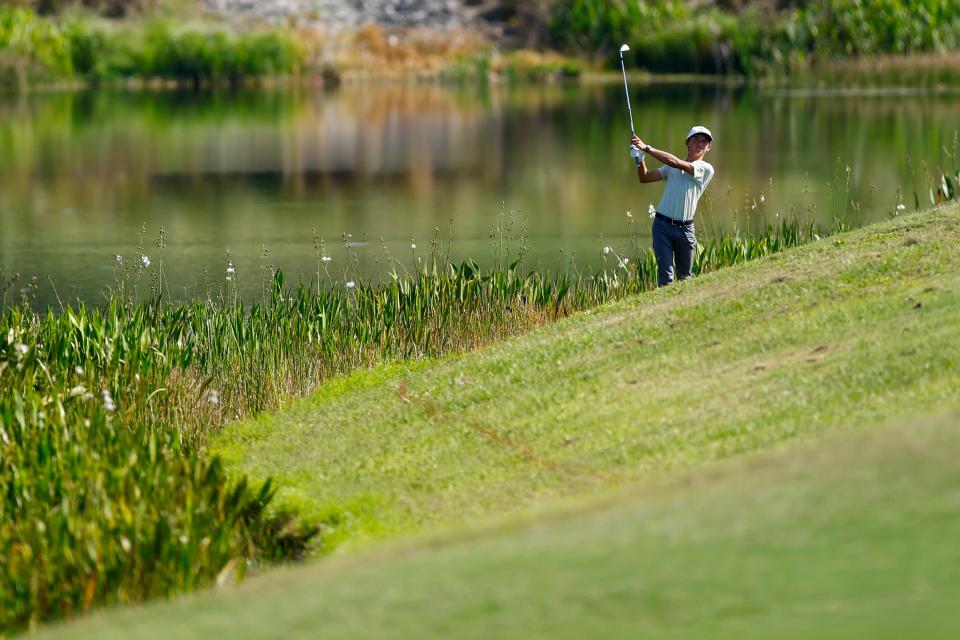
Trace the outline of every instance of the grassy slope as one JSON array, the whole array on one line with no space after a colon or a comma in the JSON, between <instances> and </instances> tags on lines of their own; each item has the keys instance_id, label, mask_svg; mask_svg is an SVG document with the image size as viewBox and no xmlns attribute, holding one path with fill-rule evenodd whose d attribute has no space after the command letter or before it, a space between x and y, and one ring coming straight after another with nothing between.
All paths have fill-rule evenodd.
<instances>
[{"instance_id":1,"label":"grassy slope","mask_svg":"<svg viewBox=\"0 0 960 640\"><path fill-rule=\"evenodd\" d=\"M280 415L232 428L220 446L248 471L277 474L288 483L286 496L314 515L341 512L340 535L369 540L388 532L512 512L559 495L581 494L826 431L872 426L898 415L901 426L727 463L593 504L579 502L561 514L269 574L223 594L212 593L150 608L108 612L63 630L75 638L140 636L200 636L216 629L233 636L322 637L634 637L646 631L651 637L782 637L784 628L802 635L845 634L931 635L960 629L953 604L960 595L960 496L958 485L960 359L959 210L905 218L715 275L586 314L503 345L409 373L385 368L353 378ZM907 417L932 414L921 427Z\"/></svg>"},{"instance_id":2,"label":"grassy slope","mask_svg":"<svg viewBox=\"0 0 960 640\"><path fill-rule=\"evenodd\" d=\"M210 592L171 603L99 613L77 625L50 629L38 636L78 639L223 637L238 638L709 638L951 638L960 633L960 616L955 605L960 595L960 469L960 414L952 413L820 444L754 456L594 503L499 528L387 548L379 552L277 571L222 593Z\"/></svg>"},{"instance_id":3,"label":"grassy slope","mask_svg":"<svg viewBox=\"0 0 960 640\"><path fill-rule=\"evenodd\" d=\"M274 476L284 488L280 497L312 518L338 524L324 533L331 546L344 539L357 546L388 534L531 507L556 497L600 490L826 431L872 424L881 418L951 398L958 388L960 281L957 252L960 212L955 209L901 219L751 264L580 315L516 340L437 365L421 364L411 373L401 366L362 373L289 410L228 429L215 447L237 468L256 477Z\"/></svg>"}]
</instances>

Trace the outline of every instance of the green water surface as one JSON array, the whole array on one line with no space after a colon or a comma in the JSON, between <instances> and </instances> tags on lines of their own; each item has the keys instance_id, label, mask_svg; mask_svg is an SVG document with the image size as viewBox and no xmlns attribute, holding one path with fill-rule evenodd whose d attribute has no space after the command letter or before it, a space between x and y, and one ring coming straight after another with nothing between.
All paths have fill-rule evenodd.
<instances>
[{"instance_id":1,"label":"green water surface","mask_svg":"<svg viewBox=\"0 0 960 640\"><path fill-rule=\"evenodd\" d=\"M157 241L162 226L167 240L162 259L169 294L176 298L219 293L225 284L227 251L238 272L236 282L244 296L259 295L267 265L283 267L290 281L316 282L318 269L313 230L325 239L329 276L321 270L322 283L374 277L390 268L383 246L406 267L428 255L435 228L445 243L452 233L452 256L490 262L500 235L494 231L501 211L514 214L513 237L526 227L528 267L602 267L601 247L627 248L628 209L642 245L649 241L648 207L659 201L663 185L638 185L627 151L629 133L622 84L444 87L431 84L346 85L335 91L294 89L235 92L52 92L0 97L0 270L25 276L7 294L14 297L29 276L38 276L38 303L77 297L95 301L117 276L116 253L130 265L138 253L138 235L146 228L142 251L152 262L140 280L140 293L147 294L161 263ZM632 91L638 132L650 143L681 155L686 130L697 122L711 127L717 139L707 158L718 171L699 210L701 233L713 225L746 230L783 215L800 214L828 225L835 215L846 215L851 224L886 218L901 201L912 210L915 190L928 205L928 172L949 167L960 110L960 93L888 90L868 92L811 92L690 84L634 84Z\"/></svg>"}]
</instances>

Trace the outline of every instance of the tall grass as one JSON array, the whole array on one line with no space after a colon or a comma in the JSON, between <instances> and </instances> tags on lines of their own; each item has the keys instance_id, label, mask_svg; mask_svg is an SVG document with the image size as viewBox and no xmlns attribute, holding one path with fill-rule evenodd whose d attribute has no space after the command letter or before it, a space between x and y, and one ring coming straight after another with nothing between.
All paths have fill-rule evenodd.
<instances>
[{"instance_id":1,"label":"tall grass","mask_svg":"<svg viewBox=\"0 0 960 640\"><path fill-rule=\"evenodd\" d=\"M55 20L39 17L31 11L20 8L0 7L0 82L24 84L32 80L51 80L172 79L196 84L237 83L252 78L299 74L308 56L306 42L289 33L276 29L265 29L239 33L217 25L203 24L175 25L160 18L148 18L134 23L113 23L81 13L74 13Z\"/></svg>"},{"instance_id":2,"label":"tall grass","mask_svg":"<svg viewBox=\"0 0 960 640\"><path fill-rule=\"evenodd\" d=\"M523 249L510 259L501 251L495 266L483 270L474 261L452 262L437 241L414 272L396 262L384 281L286 287L282 270L273 271L262 300L248 306L235 293L237 270L229 265L225 290L217 297L178 305L164 302L162 281L149 300L134 300L127 278L147 263L140 255L121 273L115 293L100 308L77 305L38 314L23 303L7 307L0 318L0 571L0 630L12 630L47 619L75 616L101 603L138 601L237 577L252 563L298 555L316 531L303 531L288 515L268 509L272 490L225 477L218 459L201 455L206 436L228 421L274 407L288 397L309 392L328 377L385 360L430 357L469 349L589 307L656 286L655 257L634 238L630 249L605 253L608 265L600 271L523 272ZM808 240L813 231L794 219L749 235L726 235L706 240L694 268L699 273L772 253ZM323 243L318 243L317 279L324 277Z\"/></svg>"},{"instance_id":3,"label":"tall grass","mask_svg":"<svg viewBox=\"0 0 960 640\"><path fill-rule=\"evenodd\" d=\"M69 44L63 33L52 23L38 17L27 9L3 6L0 10L0 83L11 85L25 85L32 77L44 79L68 76L72 70L70 63Z\"/></svg>"},{"instance_id":4,"label":"tall grass","mask_svg":"<svg viewBox=\"0 0 960 640\"><path fill-rule=\"evenodd\" d=\"M117 297L100 309L68 308L63 313L38 315L22 307L8 309L2 316L0 346L0 550L0 629L11 629L46 618L69 617L102 602L132 602L205 584L218 575L243 574L248 558L284 556L309 536L289 529L282 515L267 517L264 510L272 495L271 487L228 482L217 459L204 459L177 428L176 415L191 411L187 392L203 395L203 384L190 380L192 348L182 342L187 312L150 303L129 306Z\"/></svg>"},{"instance_id":5,"label":"tall grass","mask_svg":"<svg viewBox=\"0 0 960 640\"><path fill-rule=\"evenodd\" d=\"M861 86L902 87L906 86L951 87L960 85L960 51L919 54L907 56L889 54L874 56L823 59L815 61L803 68L794 69L792 77L801 83L807 83L811 80L818 84L845 88Z\"/></svg>"},{"instance_id":6,"label":"tall grass","mask_svg":"<svg viewBox=\"0 0 960 640\"><path fill-rule=\"evenodd\" d=\"M944 153L951 163L951 168L939 167L933 173L932 183L929 190L930 204L938 206L948 201L955 200L960 200L960 131L955 131L950 148L943 148ZM919 196L915 193L916 208L919 208Z\"/></svg>"},{"instance_id":7,"label":"tall grass","mask_svg":"<svg viewBox=\"0 0 960 640\"><path fill-rule=\"evenodd\" d=\"M512 82L540 82L570 79L579 77L584 71L586 65L577 59L553 53L539 53L531 51L517 51L504 54L487 51L459 54L444 66L440 74L442 79L452 81L476 81L485 82L493 77Z\"/></svg>"},{"instance_id":8,"label":"tall grass","mask_svg":"<svg viewBox=\"0 0 960 640\"><path fill-rule=\"evenodd\" d=\"M671 0L558 0L553 7L550 29L556 45L609 61L616 60L613 54L622 42L630 42L637 64L652 71L679 72L768 74L807 69L810 59L956 51L960 46L960 4L947 0L922 0L914 3L901 0L826 0L776 12L771 4L746 3L741 11L698 7L696 3Z\"/></svg>"}]
</instances>

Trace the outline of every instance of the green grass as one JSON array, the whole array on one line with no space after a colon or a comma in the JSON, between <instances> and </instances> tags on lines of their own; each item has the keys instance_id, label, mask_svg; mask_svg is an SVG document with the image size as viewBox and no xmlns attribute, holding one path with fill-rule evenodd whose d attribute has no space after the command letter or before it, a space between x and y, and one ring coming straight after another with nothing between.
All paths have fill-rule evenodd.
<instances>
[{"instance_id":1,"label":"green grass","mask_svg":"<svg viewBox=\"0 0 960 640\"><path fill-rule=\"evenodd\" d=\"M901 0L824 0L774 11L772 6L749 3L705 7L693 2L656 1L624 2L617 0L558 0L552 3L549 29L555 45L603 61L608 67L616 66L619 46L626 41L633 47L628 59L634 64L654 72L735 73L772 78L811 74L811 62L834 59L956 51L960 46L960 9L955 2L924 0L906 3ZM829 82L828 73L815 76ZM913 85L922 78L908 78Z\"/></svg>"},{"instance_id":2,"label":"green grass","mask_svg":"<svg viewBox=\"0 0 960 640\"><path fill-rule=\"evenodd\" d=\"M269 574L234 590L140 610L110 612L64 630L73 637L155 633L158 637L201 635L215 628L230 635L304 637L321 628L328 637L516 637L520 636L781 637L788 630L797 636L934 635L959 627L952 605L960 591L955 540L960 528L956 465L960 379L959 208L955 206L856 231L580 314L520 338L457 358L370 369L324 387L317 396L255 421L231 426L212 444L235 473L278 480L280 505L322 524L325 549L367 546L402 532L447 531L424 540ZM519 521L502 518L566 501L563 512ZM886 431L868 429L891 421L900 424ZM779 452L741 456L773 447Z\"/></svg>"},{"instance_id":3,"label":"green grass","mask_svg":"<svg viewBox=\"0 0 960 640\"><path fill-rule=\"evenodd\" d=\"M805 446L757 455L609 497L470 532L391 545L374 553L272 572L236 588L149 607L102 612L77 625L51 628L37 638L188 638L220 634L234 638L586 638L951 638L960 631L955 603L960 595L960 549L954 543L960 533L960 471L955 462L960 452L960 413L950 412Z\"/></svg>"},{"instance_id":4,"label":"green grass","mask_svg":"<svg viewBox=\"0 0 960 640\"><path fill-rule=\"evenodd\" d=\"M580 314L516 340L417 371L364 372L330 392L251 422L232 424L210 445L236 473L278 482L278 503L298 510L309 522L322 524L324 551L343 543L360 547L384 536L454 523L482 521L493 514L526 509L556 498L599 491L800 438L869 424L922 406L938 406L954 397L960 383L960 295L958 208L899 219L762 260ZM393 378L381 384L366 384L370 376Z\"/></svg>"},{"instance_id":5,"label":"green grass","mask_svg":"<svg viewBox=\"0 0 960 640\"><path fill-rule=\"evenodd\" d=\"M208 21L202 22L186 17L179 21L151 15L128 21L108 21L80 11L56 18L39 16L29 9L3 6L0 10L0 87L15 85L23 88L33 83L82 80L91 83L132 79L149 80L165 79L195 85L236 85L259 78L296 77L303 71L309 56L309 42L282 29L260 28L241 31Z\"/></svg>"}]
</instances>

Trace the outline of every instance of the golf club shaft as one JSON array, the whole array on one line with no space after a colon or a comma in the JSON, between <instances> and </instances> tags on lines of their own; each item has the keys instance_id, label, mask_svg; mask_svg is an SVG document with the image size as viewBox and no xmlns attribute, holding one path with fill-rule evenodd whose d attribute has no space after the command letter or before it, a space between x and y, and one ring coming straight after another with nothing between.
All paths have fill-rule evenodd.
<instances>
[{"instance_id":1,"label":"golf club shaft","mask_svg":"<svg viewBox=\"0 0 960 640\"><path fill-rule=\"evenodd\" d=\"M625 68L625 64L622 51L620 55L624 82L625 90L630 121L631 131L632 135L635 135L635 129L633 116L627 79Z\"/></svg>"}]
</instances>

